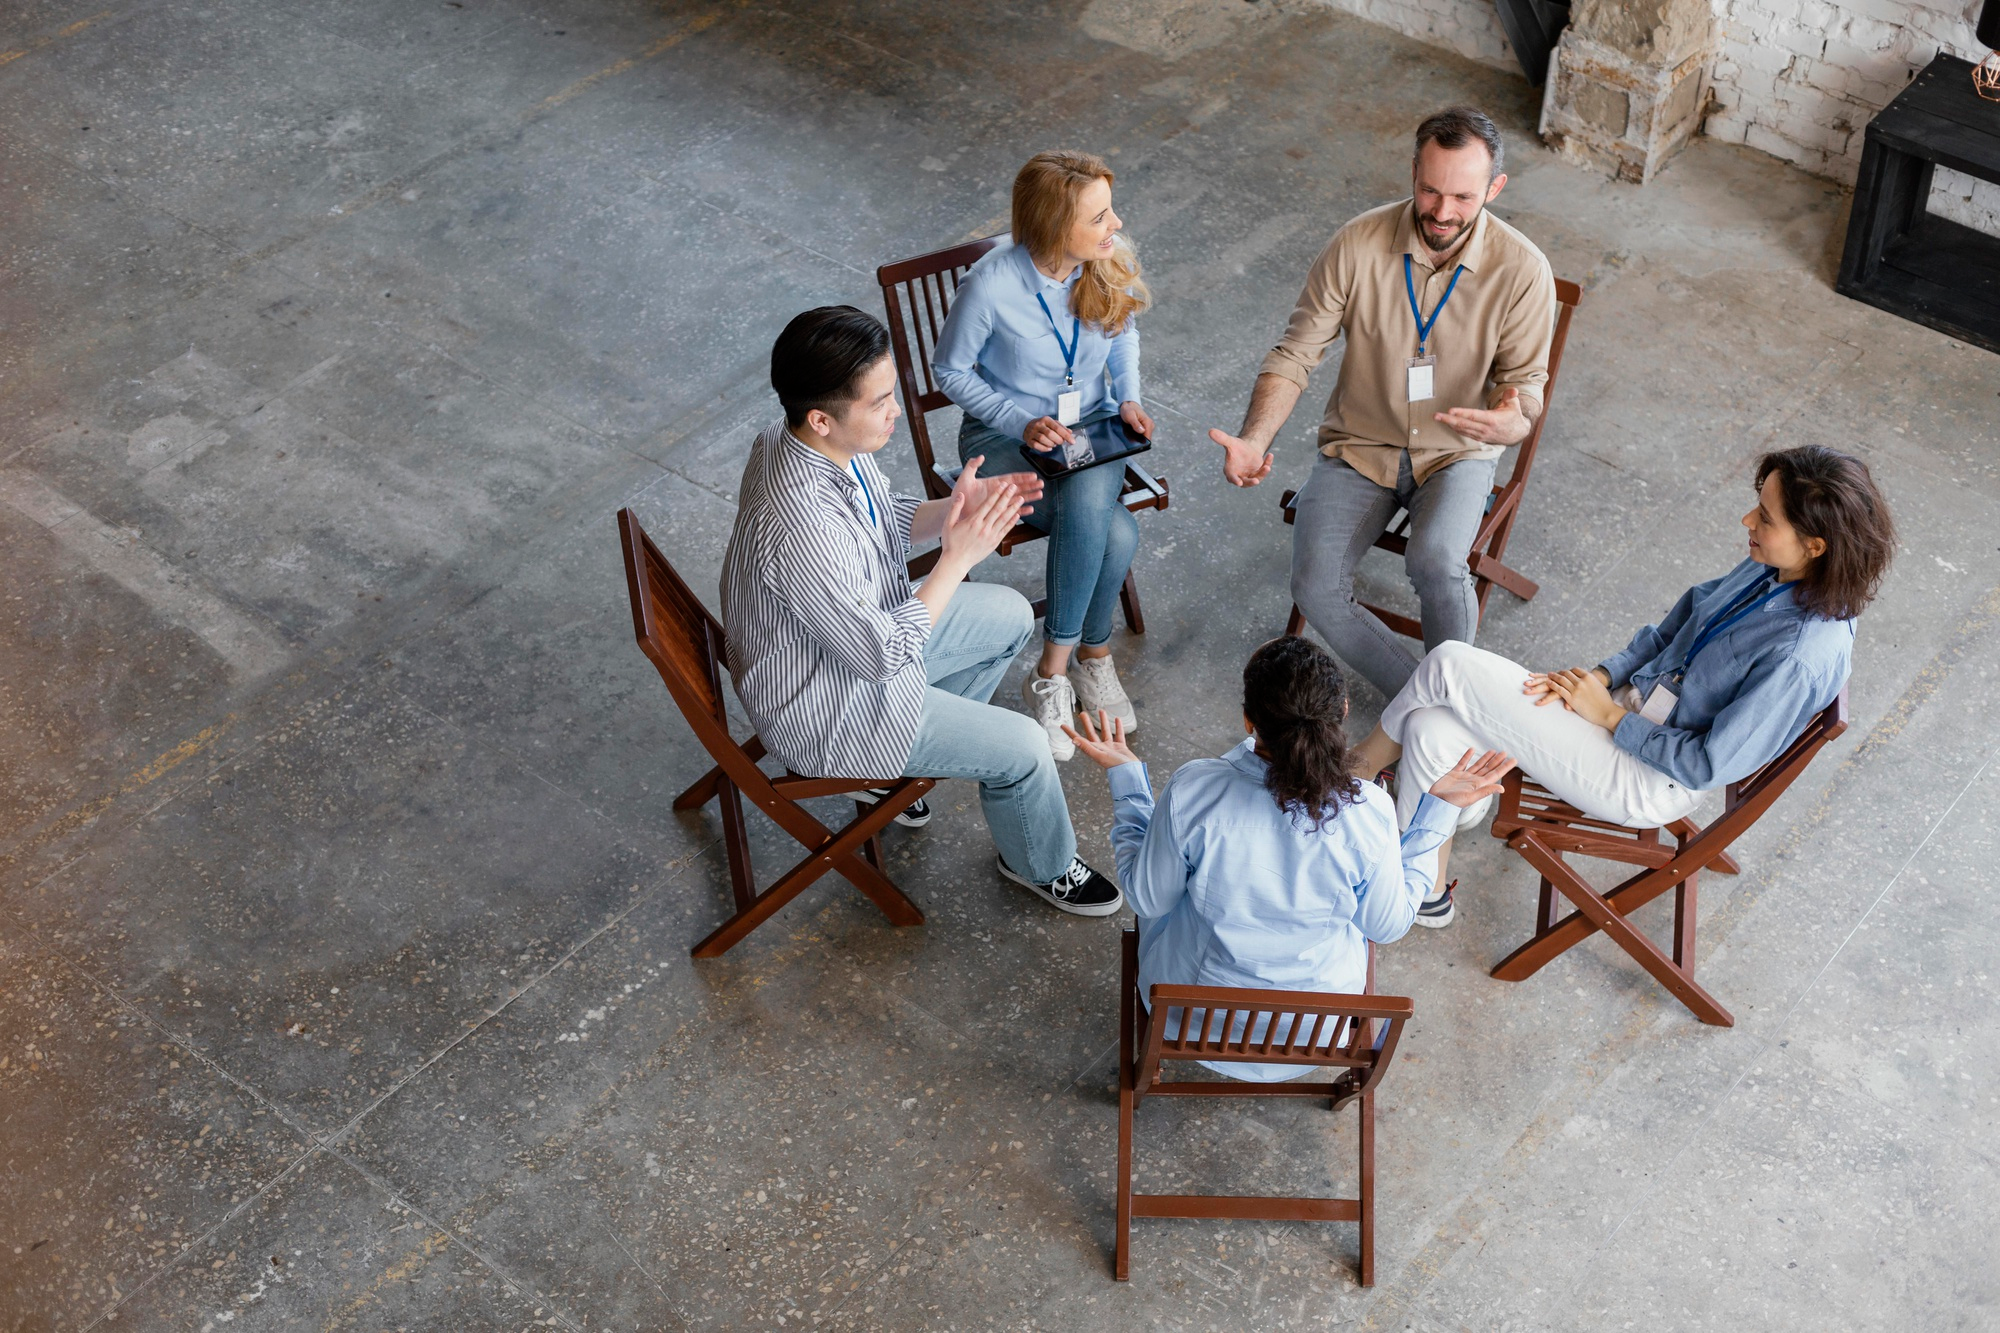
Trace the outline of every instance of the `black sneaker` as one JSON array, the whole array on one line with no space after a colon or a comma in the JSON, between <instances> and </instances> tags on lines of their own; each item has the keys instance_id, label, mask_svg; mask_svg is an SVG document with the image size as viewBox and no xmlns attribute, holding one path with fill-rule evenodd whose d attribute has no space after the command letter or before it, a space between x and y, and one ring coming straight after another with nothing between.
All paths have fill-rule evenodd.
<instances>
[{"instance_id":1,"label":"black sneaker","mask_svg":"<svg viewBox=\"0 0 2000 1333\"><path fill-rule=\"evenodd\" d=\"M1453 880L1424 900L1418 909L1415 919L1415 925L1433 928L1441 928L1450 925L1455 916L1454 891L1458 881Z\"/></svg>"},{"instance_id":2,"label":"black sneaker","mask_svg":"<svg viewBox=\"0 0 2000 1333\"><path fill-rule=\"evenodd\" d=\"M1119 886L1075 857L1067 870L1053 881L1046 883L1033 882L1014 872L1002 860L996 859L996 865L1003 876L1025 887L1061 911L1082 916L1100 917L1115 914L1123 908L1124 901Z\"/></svg>"},{"instance_id":3,"label":"black sneaker","mask_svg":"<svg viewBox=\"0 0 2000 1333\"><path fill-rule=\"evenodd\" d=\"M894 823L913 828L923 827L930 821L932 812L925 799L919 798L901 810L894 818ZM858 806L867 807L876 804L889 794L889 788L877 788L854 793L852 798Z\"/></svg>"}]
</instances>

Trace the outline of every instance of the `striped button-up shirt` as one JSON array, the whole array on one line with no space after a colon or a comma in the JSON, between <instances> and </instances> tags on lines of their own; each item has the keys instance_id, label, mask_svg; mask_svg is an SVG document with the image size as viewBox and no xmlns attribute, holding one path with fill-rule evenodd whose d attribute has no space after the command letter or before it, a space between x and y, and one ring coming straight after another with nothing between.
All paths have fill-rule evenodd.
<instances>
[{"instance_id":1,"label":"striped button-up shirt","mask_svg":"<svg viewBox=\"0 0 2000 1333\"><path fill-rule=\"evenodd\" d=\"M907 569L911 525L919 499L890 493L886 479L869 454L843 469L795 438L781 421L758 435L741 481L738 513L723 564L721 592L731 671L738 698L769 751L801 775L889 780L902 774L918 730L926 686L924 651L932 626L928 608L914 597Z\"/></svg>"}]
</instances>

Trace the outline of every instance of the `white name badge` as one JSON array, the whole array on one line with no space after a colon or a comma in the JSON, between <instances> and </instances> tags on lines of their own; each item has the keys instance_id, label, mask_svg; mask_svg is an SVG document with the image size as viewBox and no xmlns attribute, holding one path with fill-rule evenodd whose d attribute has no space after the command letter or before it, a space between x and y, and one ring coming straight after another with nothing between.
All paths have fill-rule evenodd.
<instances>
[{"instance_id":1,"label":"white name badge","mask_svg":"<svg viewBox=\"0 0 2000 1333\"><path fill-rule=\"evenodd\" d=\"M1057 402L1057 421L1065 427L1075 425L1080 421L1081 411L1081 390L1071 390L1059 394Z\"/></svg>"},{"instance_id":2,"label":"white name badge","mask_svg":"<svg viewBox=\"0 0 2000 1333\"><path fill-rule=\"evenodd\" d=\"M1434 396L1434 372L1436 361L1435 356L1410 357L1406 362L1406 391L1407 401L1412 404L1429 400Z\"/></svg>"},{"instance_id":3,"label":"white name badge","mask_svg":"<svg viewBox=\"0 0 2000 1333\"><path fill-rule=\"evenodd\" d=\"M1678 696L1662 683L1655 685L1640 711L1640 716L1649 721L1659 725L1665 725L1678 701Z\"/></svg>"}]
</instances>

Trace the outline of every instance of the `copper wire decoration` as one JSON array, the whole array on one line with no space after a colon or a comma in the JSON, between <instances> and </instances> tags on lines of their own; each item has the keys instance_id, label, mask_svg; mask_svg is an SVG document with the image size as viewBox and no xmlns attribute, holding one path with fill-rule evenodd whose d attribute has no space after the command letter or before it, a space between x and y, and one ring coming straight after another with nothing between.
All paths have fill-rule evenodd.
<instances>
[{"instance_id":1,"label":"copper wire decoration","mask_svg":"<svg viewBox=\"0 0 2000 1333\"><path fill-rule=\"evenodd\" d=\"M2000 52L1991 52L1972 71L1972 79L1978 95L1986 100L2000 101Z\"/></svg>"}]
</instances>

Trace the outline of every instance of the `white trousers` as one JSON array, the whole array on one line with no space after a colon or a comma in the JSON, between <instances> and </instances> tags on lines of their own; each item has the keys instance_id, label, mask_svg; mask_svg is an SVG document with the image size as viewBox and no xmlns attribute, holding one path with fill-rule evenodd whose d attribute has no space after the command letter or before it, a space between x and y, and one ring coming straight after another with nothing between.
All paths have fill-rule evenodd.
<instances>
[{"instance_id":1,"label":"white trousers","mask_svg":"<svg viewBox=\"0 0 2000 1333\"><path fill-rule=\"evenodd\" d=\"M1542 707L1523 692L1528 670L1499 655L1451 640L1432 649L1382 715L1382 731L1404 747L1397 785L1399 822L1406 828L1423 793L1467 751L1504 750L1538 783L1591 817L1632 827L1660 827L1691 814L1701 796L1616 745L1610 733L1554 702ZM1487 817L1493 797L1464 811L1458 825L1463 829Z\"/></svg>"}]
</instances>

